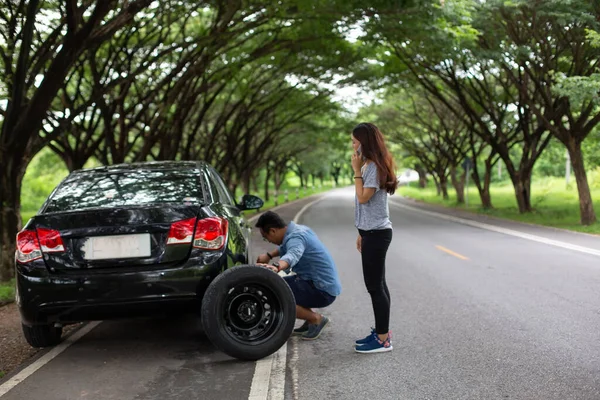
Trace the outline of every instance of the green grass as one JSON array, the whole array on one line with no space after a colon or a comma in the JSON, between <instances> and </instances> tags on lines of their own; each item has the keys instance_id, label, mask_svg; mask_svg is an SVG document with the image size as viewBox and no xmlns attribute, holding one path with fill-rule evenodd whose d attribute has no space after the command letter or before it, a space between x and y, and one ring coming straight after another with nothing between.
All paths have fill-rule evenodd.
<instances>
[{"instance_id":1,"label":"green grass","mask_svg":"<svg viewBox=\"0 0 600 400\"><path fill-rule=\"evenodd\" d=\"M483 210L477 189L473 185L468 191L469 207L457 204L455 191L449 187L449 199L445 200L438 196L434 187L428 187L424 189L418 189L414 183L410 186L404 186L399 189L399 194L419 201L467 210L473 212L517 221L595 234L600 234L600 222L589 226L582 226L580 222L578 192L573 182L568 189L563 178L538 178L533 180L531 200L534 212L523 214L519 213L512 184L508 182L492 185L491 194L493 210ZM592 197L596 212L600 212L600 188L592 189Z\"/></svg>"},{"instance_id":2,"label":"green grass","mask_svg":"<svg viewBox=\"0 0 600 400\"><path fill-rule=\"evenodd\" d=\"M10 302L14 301L15 293L15 281L14 279L8 282L0 282L0 303Z\"/></svg>"},{"instance_id":3,"label":"green grass","mask_svg":"<svg viewBox=\"0 0 600 400\"><path fill-rule=\"evenodd\" d=\"M5 372L0 370L0 379L1 379L5 376Z\"/></svg>"}]
</instances>

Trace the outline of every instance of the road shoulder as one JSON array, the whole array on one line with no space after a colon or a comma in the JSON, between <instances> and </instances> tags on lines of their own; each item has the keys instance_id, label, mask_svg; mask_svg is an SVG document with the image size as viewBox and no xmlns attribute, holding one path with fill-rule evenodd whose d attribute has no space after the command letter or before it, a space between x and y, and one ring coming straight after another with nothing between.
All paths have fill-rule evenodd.
<instances>
[{"instance_id":1,"label":"road shoulder","mask_svg":"<svg viewBox=\"0 0 600 400\"><path fill-rule=\"evenodd\" d=\"M554 241L558 241L573 245L580 246L600 251L600 236L556 228L548 227L503 219L486 215L478 214L463 210L425 203L401 196L395 196L391 198L391 203L424 211L431 212L478 223L491 225L495 227L516 231L524 234L537 236ZM401 224L400 220L397 224Z\"/></svg>"}]
</instances>

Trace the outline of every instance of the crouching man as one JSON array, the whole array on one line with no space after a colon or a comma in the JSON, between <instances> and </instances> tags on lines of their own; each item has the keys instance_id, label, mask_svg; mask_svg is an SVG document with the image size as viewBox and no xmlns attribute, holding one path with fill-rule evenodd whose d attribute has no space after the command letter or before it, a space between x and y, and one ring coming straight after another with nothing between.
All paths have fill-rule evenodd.
<instances>
[{"instance_id":1,"label":"crouching man","mask_svg":"<svg viewBox=\"0 0 600 400\"><path fill-rule=\"evenodd\" d=\"M301 335L304 340L316 340L329 321L327 317L312 310L314 308L323 308L329 306L341 292L341 283L333 260L330 254L314 232L308 227L291 222L287 225L280 216L273 212L265 212L259 219L256 224L265 240L279 247L258 257L257 262L277 272L292 268L295 275L283 277L294 294L296 302L296 318L306 321L302 326L294 330L294 335ZM280 257L278 267L266 265L274 257Z\"/></svg>"}]
</instances>

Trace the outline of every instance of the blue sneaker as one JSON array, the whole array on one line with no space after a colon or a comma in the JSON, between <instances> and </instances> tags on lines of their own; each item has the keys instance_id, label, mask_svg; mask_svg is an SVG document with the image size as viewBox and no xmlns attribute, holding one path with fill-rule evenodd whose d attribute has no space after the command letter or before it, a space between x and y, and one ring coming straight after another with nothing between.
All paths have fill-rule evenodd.
<instances>
[{"instance_id":1,"label":"blue sneaker","mask_svg":"<svg viewBox=\"0 0 600 400\"><path fill-rule=\"evenodd\" d=\"M321 322L317 325L310 324L309 323L307 332L306 332L301 336L303 340L313 340L317 339L320 335L325 326L328 324L329 320L326 316L322 316L322 318Z\"/></svg>"},{"instance_id":2,"label":"blue sneaker","mask_svg":"<svg viewBox=\"0 0 600 400\"><path fill-rule=\"evenodd\" d=\"M361 345L365 344L369 342L375 338L377 338L376 330L373 328L371 328L371 333L363 339L359 339L355 341L355 347L359 345ZM392 334L391 329L388 333L388 339L391 343Z\"/></svg>"},{"instance_id":3,"label":"blue sneaker","mask_svg":"<svg viewBox=\"0 0 600 400\"><path fill-rule=\"evenodd\" d=\"M364 354L371 353L379 353L391 351L393 350L393 347L390 338L382 342L376 335L370 342L360 345L356 346L355 349L356 352Z\"/></svg>"},{"instance_id":4,"label":"blue sneaker","mask_svg":"<svg viewBox=\"0 0 600 400\"><path fill-rule=\"evenodd\" d=\"M355 341L355 346L360 345L366 344L367 343L374 339L377 335L376 334L376 330L373 328L371 328L371 333L367 336L365 338L359 339Z\"/></svg>"}]
</instances>

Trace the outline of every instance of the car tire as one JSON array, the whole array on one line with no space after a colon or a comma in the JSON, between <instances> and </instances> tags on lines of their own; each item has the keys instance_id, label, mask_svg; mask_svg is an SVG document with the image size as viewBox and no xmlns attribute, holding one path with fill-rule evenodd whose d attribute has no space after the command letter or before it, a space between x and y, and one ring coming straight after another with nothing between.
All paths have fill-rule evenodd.
<instances>
[{"instance_id":1,"label":"car tire","mask_svg":"<svg viewBox=\"0 0 600 400\"><path fill-rule=\"evenodd\" d=\"M50 325L39 325L29 326L22 324L22 329L26 340L30 346L37 348L41 348L54 346L61 342L62 328L58 328Z\"/></svg>"},{"instance_id":2,"label":"car tire","mask_svg":"<svg viewBox=\"0 0 600 400\"><path fill-rule=\"evenodd\" d=\"M294 327L296 311L294 295L285 281L277 274L261 266L246 265L234 267L223 272L213 280L205 292L202 303L201 318L204 331L215 347L232 357L242 360L254 361L269 356L281 348L291 335Z\"/></svg>"}]
</instances>

